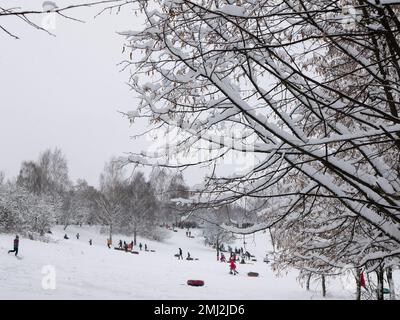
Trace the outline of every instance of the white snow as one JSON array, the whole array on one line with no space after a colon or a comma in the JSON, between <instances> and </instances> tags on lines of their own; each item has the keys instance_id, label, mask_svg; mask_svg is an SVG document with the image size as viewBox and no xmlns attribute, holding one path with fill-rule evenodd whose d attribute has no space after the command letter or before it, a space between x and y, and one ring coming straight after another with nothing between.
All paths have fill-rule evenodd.
<instances>
[{"instance_id":1,"label":"white snow","mask_svg":"<svg viewBox=\"0 0 400 320\"><path fill-rule=\"evenodd\" d=\"M44 1L42 5L43 9L43 11L47 12L50 11L57 9L58 7L56 3L52 1Z\"/></svg>"},{"instance_id":2,"label":"white snow","mask_svg":"<svg viewBox=\"0 0 400 320\"><path fill-rule=\"evenodd\" d=\"M61 226L53 228L52 242L47 243L20 238L20 260L7 252L12 246L14 235L0 235L0 299L154 299L158 300L179 299L185 300L192 299L250 300L269 299L322 299L320 284L314 283L311 291L306 291L296 280L297 275L296 271L277 277L267 264L262 261L266 252L273 250L268 241L268 233L260 232L253 236L246 236L246 248L257 257L257 263L243 265L237 264L239 275L235 276L228 274L228 265L217 261L215 250L205 246L199 230L192 230L193 239L186 237L184 229L177 232L168 231L170 237L162 243L143 239L138 240L157 252L141 252L137 255L107 248L106 243L107 236L99 232L100 228L95 226L70 226L66 231L70 239L63 240L64 232ZM337 280L328 280L328 299L352 299L352 284ZM56 290L46 290L42 288L43 277L42 268L49 265L54 266L56 273ZM177 260L175 256L180 246L183 250L184 259L189 251L192 257L200 259L196 261ZM190 287L185 283L190 279L200 279L205 281L205 287ZM131 238L120 236L113 236L114 246L120 238L124 241L130 242ZM252 270L260 274L260 278L251 278L246 275ZM237 247L243 246L242 240L238 240ZM93 239L93 245L89 246L88 239ZM78 241L75 236L77 232L81 233Z\"/></svg>"}]
</instances>

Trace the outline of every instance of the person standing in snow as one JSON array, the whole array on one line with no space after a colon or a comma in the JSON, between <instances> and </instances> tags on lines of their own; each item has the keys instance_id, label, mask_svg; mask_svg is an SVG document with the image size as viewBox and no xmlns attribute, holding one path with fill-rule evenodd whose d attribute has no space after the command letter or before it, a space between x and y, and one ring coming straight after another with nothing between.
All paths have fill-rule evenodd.
<instances>
[{"instance_id":1,"label":"person standing in snow","mask_svg":"<svg viewBox=\"0 0 400 320\"><path fill-rule=\"evenodd\" d=\"M181 248L179 248L179 254L178 258L183 260L183 253Z\"/></svg>"},{"instance_id":2,"label":"person standing in snow","mask_svg":"<svg viewBox=\"0 0 400 320\"><path fill-rule=\"evenodd\" d=\"M139 243L139 249L142 250L142 243Z\"/></svg>"},{"instance_id":3,"label":"person standing in snow","mask_svg":"<svg viewBox=\"0 0 400 320\"><path fill-rule=\"evenodd\" d=\"M90 247L92 244L92 239L90 239L89 241Z\"/></svg>"},{"instance_id":4,"label":"person standing in snow","mask_svg":"<svg viewBox=\"0 0 400 320\"><path fill-rule=\"evenodd\" d=\"M238 270L237 272L236 267L235 261L236 260L232 259L230 261L230 274L236 275L237 273L238 275Z\"/></svg>"},{"instance_id":5,"label":"person standing in snow","mask_svg":"<svg viewBox=\"0 0 400 320\"><path fill-rule=\"evenodd\" d=\"M221 252L220 262L226 262L226 259L224 254L222 253Z\"/></svg>"},{"instance_id":6,"label":"person standing in snow","mask_svg":"<svg viewBox=\"0 0 400 320\"><path fill-rule=\"evenodd\" d=\"M148 251L148 248L146 243L145 246L145 251Z\"/></svg>"},{"instance_id":7,"label":"person standing in snow","mask_svg":"<svg viewBox=\"0 0 400 320\"><path fill-rule=\"evenodd\" d=\"M112 240L111 239L107 239L107 244L108 248L111 248L112 242Z\"/></svg>"},{"instance_id":8,"label":"person standing in snow","mask_svg":"<svg viewBox=\"0 0 400 320\"><path fill-rule=\"evenodd\" d=\"M122 240L119 240L119 248L122 249Z\"/></svg>"},{"instance_id":9,"label":"person standing in snow","mask_svg":"<svg viewBox=\"0 0 400 320\"><path fill-rule=\"evenodd\" d=\"M78 233L77 232L76 237L79 241L80 234Z\"/></svg>"},{"instance_id":10,"label":"person standing in snow","mask_svg":"<svg viewBox=\"0 0 400 320\"><path fill-rule=\"evenodd\" d=\"M8 254L14 252L15 252L15 256L19 255L18 254L19 244L19 237L17 234L14 240L14 248L13 250L9 250L8 253Z\"/></svg>"},{"instance_id":11,"label":"person standing in snow","mask_svg":"<svg viewBox=\"0 0 400 320\"><path fill-rule=\"evenodd\" d=\"M250 255L249 251L246 251L246 256L249 261L251 258L251 253Z\"/></svg>"}]
</instances>

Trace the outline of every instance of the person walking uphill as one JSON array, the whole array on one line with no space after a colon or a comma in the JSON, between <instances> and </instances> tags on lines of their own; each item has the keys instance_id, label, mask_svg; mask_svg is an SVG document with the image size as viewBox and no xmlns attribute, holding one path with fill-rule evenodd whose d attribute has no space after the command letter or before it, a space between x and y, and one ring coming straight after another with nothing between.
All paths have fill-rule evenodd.
<instances>
[{"instance_id":1,"label":"person walking uphill","mask_svg":"<svg viewBox=\"0 0 400 320\"><path fill-rule=\"evenodd\" d=\"M19 255L18 254L19 244L19 237L17 234L14 240L14 250L10 250L9 249L8 254L14 252L15 252L15 256Z\"/></svg>"}]
</instances>

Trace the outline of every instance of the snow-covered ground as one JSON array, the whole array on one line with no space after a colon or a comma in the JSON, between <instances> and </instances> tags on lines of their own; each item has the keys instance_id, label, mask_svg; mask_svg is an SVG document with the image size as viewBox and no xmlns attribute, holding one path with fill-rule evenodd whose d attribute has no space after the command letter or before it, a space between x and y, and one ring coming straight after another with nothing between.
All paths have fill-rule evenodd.
<instances>
[{"instance_id":1,"label":"snow-covered ground","mask_svg":"<svg viewBox=\"0 0 400 320\"><path fill-rule=\"evenodd\" d=\"M0 299L178 299L262 300L267 299L322 299L319 284L314 284L312 290L308 292L296 281L297 272L293 272L277 277L263 260L266 251L271 249L268 245L267 234L262 232L246 238L247 249L257 257L257 263L243 265L237 264L239 275L233 276L228 273L228 265L217 261L215 250L205 246L202 238L195 229L192 233L197 236L193 239L186 237L185 230L178 229L178 232L169 231L169 238L162 243L143 239L138 239L157 252L141 252L137 255L106 248L106 235L99 233L100 227L82 227L70 226L67 230L70 240L63 240L64 232L62 227L58 226L52 229L54 242L47 243L20 238L20 260L6 252L12 247L13 235L0 235ZM351 285L342 279L328 281L328 299L352 299ZM56 289L44 289L42 284L51 274L54 269ZM185 258L188 252L199 261L178 260L175 256L181 246ZM188 279L201 279L205 281L205 287L192 287L185 285ZM246 275L250 270L260 273L259 278L251 278ZM115 243L120 239L130 242L130 238L116 235L113 239ZM76 232L80 232L80 240L75 239ZM88 240L93 238L93 246L89 245ZM243 244L238 240L237 244L239 248Z\"/></svg>"}]
</instances>

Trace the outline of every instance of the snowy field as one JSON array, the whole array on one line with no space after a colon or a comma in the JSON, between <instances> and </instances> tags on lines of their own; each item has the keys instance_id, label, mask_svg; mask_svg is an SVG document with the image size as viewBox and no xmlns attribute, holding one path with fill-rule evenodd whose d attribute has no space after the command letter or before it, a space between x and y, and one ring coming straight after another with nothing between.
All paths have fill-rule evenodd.
<instances>
[{"instance_id":1,"label":"snowy field","mask_svg":"<svg viewBox=\"0 0 400 320\"><path fill-rule=\"evenodd\" d=\"M14 235L0 235L0 299L185 299L257 300L272 299L322 299L319 283L314 283L309 293L296 281L297 271L277 277L263 260L267 247L267 233L261 233L247 237L247 249L256 256L257 262L245 265L237 264L239 275L233 276L228 273L228 265L217 261L215 250L205 246L201 235L197 236L193 239L186 237L185 230L178 229L178 232L168 231L169 237L163 243L139 239L157 252L141 252L137 255L106 248L106 235L100 234L99 227L79 227L71 226L67 230L70 240L63 240L64 232L62 227L54 227L52 238L55 242L45 243L22 238L20 242L20 259L15 258L13 254L6 254L12 245ZM351 285L342 279L328 280L328 295L325 299L352 299ZM42 281L49 264L56 272L56 289L46 289L42 288ZM183 250L184 259L188 252L199 261L178 260L175 256L180 246ZM188 279L201 279L205 281L205 287L192 287L185 285ZM260 278L251 278L246 275L250 270L260 273ZM130 238L114 236L114 244L120 239L131 242ZM76 232L80 232L80 240L75 239ZM91 247L88 242L90 238L94 240ZM197 235L200 231L193 230L192 234ZM238 248L242 245L241 241L237 241Z\"/></svg>"}]
</instances>

